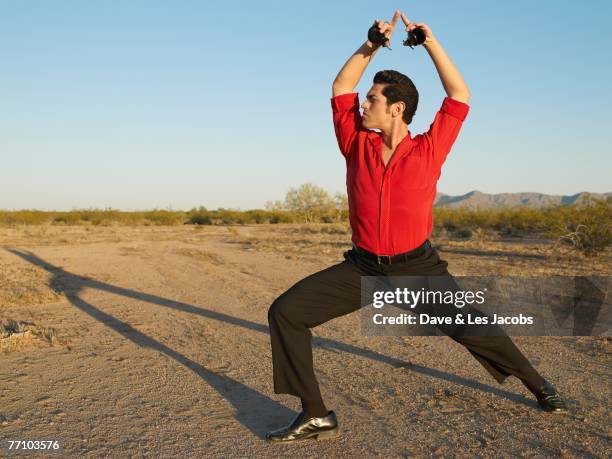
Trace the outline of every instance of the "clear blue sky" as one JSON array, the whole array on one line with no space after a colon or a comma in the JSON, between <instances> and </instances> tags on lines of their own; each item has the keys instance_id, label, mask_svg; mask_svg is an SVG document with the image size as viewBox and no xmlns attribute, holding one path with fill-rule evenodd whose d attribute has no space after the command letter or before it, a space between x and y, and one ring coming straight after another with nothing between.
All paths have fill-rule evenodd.
<instances>
[{"instance_id":1,"label":"clear blue sky","mask_svg":"<svg viewBox=\"0 0 612 459\"><path fill-rule=\"evenodd\" d=\"M282 199L289 188L310 181L332 192L345 190L345 168L332 130L330 101L332 81L344 62L363 43L368 28L376 17L390 19L395 9L403 10L411 21L428 23L461 72L471 90L470 113L443 170L438 191L457 195L476 189L487 193L529 191L557 194L611 191L612 92L610 87L612 6L607 1L460 1L310 1L304 2L110 1L5 1L0 1L0 208L64 209L98 207L129 209L167 208L188 209L194 206L246 208L262 207L267 200ZM414 135L428 128L445 95L430 57L422 47L412 50L400 44L406 33L398 27L391 50L379 50L357 89L362 97L369 88L375 71L392 68L411 76L420 92L420 104L410 132Z\"/></svg>"}]
</instances>

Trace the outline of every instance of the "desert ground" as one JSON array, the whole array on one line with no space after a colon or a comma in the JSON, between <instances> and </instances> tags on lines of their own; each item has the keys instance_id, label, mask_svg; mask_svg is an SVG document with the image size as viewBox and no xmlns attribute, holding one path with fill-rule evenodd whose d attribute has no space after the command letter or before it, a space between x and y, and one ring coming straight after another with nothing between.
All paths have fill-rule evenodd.
<instances>
[{"instance_id":1,"label":"desert ground","mask_svg":"<svg viewBox=\"0 0 612 459\"><path fill-rule=\"evenodd\" d=\"M368 337L361 334L358 312L313 328L315 365L327 407L337 412L342 434L335 439L282 445L268 444L262 439L266 431L289 422L299 411L299 401L291 396L273 394L267 308L278 295L305 276L341 261L343 252L350 248L350 235L343 225L161 226L40 226L0 228L0 315L5 331L0 337L0 456L6 456L8 440L58 440L62 456L97 457L435 457L605 457L610 455L610 409L612 364L609 337L514 337L516 343L538 370L556 386L571 408L568 414L542 413L530 393L513 377L500 386L464 348L447 337ZM524 239L455 240L440 236L431 240L454 275L609 275L612 264L609 252L591 260L554 247L550 242Z\"/></svg>"}]
</instances>

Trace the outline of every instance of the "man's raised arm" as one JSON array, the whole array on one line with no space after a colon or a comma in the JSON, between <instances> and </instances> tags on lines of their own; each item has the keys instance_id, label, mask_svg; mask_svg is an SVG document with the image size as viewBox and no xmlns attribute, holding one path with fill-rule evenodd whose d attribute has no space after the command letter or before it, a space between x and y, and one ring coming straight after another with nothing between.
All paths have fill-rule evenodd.
<instances>
[{"instance_id":1,"label":"man's raised arm","mask_svg":"<svg viewBox=\"0 0 612 459\"><path fill-rule=\"evenodd\" d=\"M332 93L333 97L348 93L352 93L359 82L371 59L381 46L380 44L375 44L368 40L360 46L360 47L348 60L344 65L334 80L332 87ZM401 14L399 11L396 11L391 22L382 21L377 19L373 24L378 26L380 32L382 33L389 39Z\"/></svg>"},{"instance_id":2,"label":"man's raised arm","mask_svg":"<svg viewBox=\"0 0 612 459\"><path fill-rule=\"evenodd\" d=\"M426 38L423 44L432 59L440 77L443 86L449 98L451 98L467 104L469 99L469 90L463 78L441 45L435 37L429 27L423 23L411 23L402 12L401 16L407 31L417 28L422 29L425 33Z\"/></svg>"}]
</instances>

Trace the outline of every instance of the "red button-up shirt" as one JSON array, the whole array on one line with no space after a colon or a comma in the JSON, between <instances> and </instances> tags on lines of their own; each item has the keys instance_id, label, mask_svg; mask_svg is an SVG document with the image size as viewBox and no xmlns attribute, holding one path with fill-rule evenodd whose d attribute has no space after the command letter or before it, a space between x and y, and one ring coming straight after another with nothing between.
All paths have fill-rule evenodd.
<instances>
[{"instance_id":1,"label":"red button-up shirt","mask_svg":"<svg viewBox=\"0 0 612 459\"><path fill-rule=\"evenodd\" d=\"M331 98L334 127L340 150L346 160L347 169L346 180L348 194L349 212L353 243L370 252L380 255L393 255L411 250L419 246L430 236L433 224L432 210L442 166L458 134L469 109L468 105L446 96L428 131L412 138L410 133L400 142L386 168L382 158L382 133L362 127L358 93L350 93Z\"/></svg>"}]
</instances>

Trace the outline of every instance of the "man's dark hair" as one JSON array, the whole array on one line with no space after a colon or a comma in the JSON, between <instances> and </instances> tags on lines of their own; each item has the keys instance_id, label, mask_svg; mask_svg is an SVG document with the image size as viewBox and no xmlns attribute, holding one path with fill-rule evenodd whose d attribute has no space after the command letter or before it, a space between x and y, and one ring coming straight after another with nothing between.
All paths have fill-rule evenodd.
<instances>
[{"instance_id":1,"label":"man's dark hair","mask_svg":"<svg viewBox=\"0 0 612 459\"><path fill-rule=\"evenodd\" d=\"M387 98L387 106L397 102L404 102L406 107L403 113L403 120L406 124L410 124L417 109L419 94L414 84L410 78L403 74L394 70L383 70L376 73L373 80L374 84L386 84L382 91L383 95Z\"/></svg>"}]
</instances>

